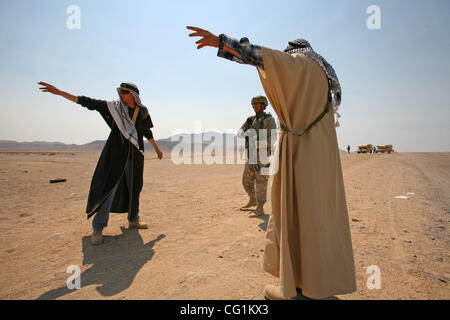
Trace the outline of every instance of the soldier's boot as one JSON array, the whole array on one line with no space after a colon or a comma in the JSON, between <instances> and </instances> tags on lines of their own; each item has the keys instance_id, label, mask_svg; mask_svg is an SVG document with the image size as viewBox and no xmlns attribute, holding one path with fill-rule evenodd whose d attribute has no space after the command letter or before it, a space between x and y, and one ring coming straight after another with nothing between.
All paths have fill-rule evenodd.
<instances>
[{"instance_id":1,"label":"soldier's boot","mask_svg":"<svg viewBox=\"0 0 450 320\"><path fill-rule=\"evenodd\" d=\"M264 214L264 207L263 209L264 204L258 204L256 209L252 211L250 215L248 216L252 218L254 217L257 217Z\"/></svg>"},{"instance_id":2,"label":"soldier's boot","mask_svg":"<svg viewBox=\"0 0 450 320\"><path fill-rule=\"evenodd\" d=\"M129 228L144 229L148 229L148 225L144 223L139 222L141 221L137 221L135 222L129 222Z\"/></svg>"},{"instance_id":3,"label":"soldier's boot","mask_svg":"<svg viewBox=\"0 0 450 320\"><path fill-rule=\"evenodd\" d=\"M249 209L257 205L257 202L255 198L254 197L250 197L249 202L244 206L239 209L242 211L251 211L251 209Z\"/></svg>"},{"instance_id":4,"label":"soldier's boot","mask_svg":"<svg viewBox=\"0 0 450 320\"><path fill-rule=\"evenodd\" d=\"M102 231L93 231L93 234L91 236L91 244L94 245L98 245L102 243L103 242L103 238Z\"/></svg>"}]
</instances>

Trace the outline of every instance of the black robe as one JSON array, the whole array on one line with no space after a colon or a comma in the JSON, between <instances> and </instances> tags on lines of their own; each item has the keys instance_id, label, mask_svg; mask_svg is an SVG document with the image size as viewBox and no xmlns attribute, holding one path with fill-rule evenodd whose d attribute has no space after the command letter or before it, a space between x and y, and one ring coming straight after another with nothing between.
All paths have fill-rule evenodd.
<instances>
[{"instance_id":1,"label":"black robe","mask_svg":"<svg viewBox=\"0 0 450 320\"><path fill-rule=\"evenodd\" d=\"M120 213L124 213L128 212L128 219L131 220L135 218L139 211L139 198L143 183L143 178L144 156L133 144L122 135L109 111L106 101L93 99L83 96L79 96L78 99L79 104L89 109L98 111L111 129L110 134L103 149L97 164L91 183L87 204L86 211L88 219L95 214L103 203L111 193L118 183L118 187L110 212ZM154 126L146 108L141 107L138 114L135 125L137 130L138 135L139 149L144 151L143 135L148 139L154 138L150 129ZM125 164L129 158L132 162L132 171L131 192L128 191L125 179ZM134 109L129 108L130 118Z\"/></svg>"}]
</instances>

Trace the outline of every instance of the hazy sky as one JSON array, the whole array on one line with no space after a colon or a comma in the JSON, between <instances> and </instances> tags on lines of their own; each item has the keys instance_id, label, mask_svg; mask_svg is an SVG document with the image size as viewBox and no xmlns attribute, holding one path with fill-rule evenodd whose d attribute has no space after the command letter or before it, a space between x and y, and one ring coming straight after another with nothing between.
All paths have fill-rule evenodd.
<instances>
[{"instance_id":1,"label":"hazy sky","mask_svg":"<svg viewBox=\"0 0 450 320\"><path fill-rule=\"evenodd\" d=\"M184 26L191 25L205 28L216 34L224 33L235 38L248 37L252 43L283 50L289 41L301 37L308 39L314 49L325 57L334 67L342 85L341 127L337 129L340 149L351 144L353 150L360 144L392 144L397 151L450 151L450 36L450 1L395 0L265 1L119 1L107 0L35 1L1 0L0 5L0 79L3 96L0 111L0 140L33 141L55 141L80 144L108 138L109 129L98 114L64 99L38 90L37 81L48 82L67 92L99 99L117 99L116 87L122 82L130 81L138 85L143 103L148 107L155 126L153 130L156 139L166 138L179 128L191 133L195 121L202 120L204 130L237 130L252 111L250 100L254 95L264 94L256 68L231 62L217 57L217 50L212 48L197 49ZM369 30L366 23L370 15L366 11L371 4L381 8L381 29ZM70 4L80 7L80 29L69 29L66 24L71 14L66 12Z\"/></svg>"}]
</instances>

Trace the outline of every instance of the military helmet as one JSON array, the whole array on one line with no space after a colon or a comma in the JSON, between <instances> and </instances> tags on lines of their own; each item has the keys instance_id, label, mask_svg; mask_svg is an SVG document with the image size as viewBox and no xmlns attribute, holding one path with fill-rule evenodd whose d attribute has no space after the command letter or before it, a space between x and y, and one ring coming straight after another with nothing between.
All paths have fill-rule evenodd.
<instances>
[{"instance_id":1,"label":"military helmet","mask_svg":"<svg viewBox=\"0 0 450 320\"><path fill-rule=\"evenodd\" d=\"M256 96L252 98L251 102L252 106L255 104L260 103L264 104L265 108L268 104L268 101L266 97L259 95L260 96Z\"/></svg>"}]
</instances>

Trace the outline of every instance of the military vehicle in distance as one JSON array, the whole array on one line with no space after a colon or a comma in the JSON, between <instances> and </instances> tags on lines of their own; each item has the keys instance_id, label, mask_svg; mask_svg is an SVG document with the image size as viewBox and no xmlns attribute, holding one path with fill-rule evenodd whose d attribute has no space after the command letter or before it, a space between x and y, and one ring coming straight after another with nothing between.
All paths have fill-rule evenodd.
<instances>
[{"instance_id":1,"label":"military vehicle in distance","mask_svg":"<svg viewBox=\"0 0 450 320\"><path fill-rule=\"evenodd\" d=\"M366 144L368 145L364 145L358 146L357 154L361 153L371 153L371 152L373 148L374 147L370 144Z\"/></svg>"},{"instance_id":2,"label":"military vehicle in distance","mask_svg":"<svg viewBox=\"0 0 450 320\"><path fill-rule=\"evenodd\" d=\"M386 153L391 154L389 153L394 152L393 147L392 145L379 145L378 147L377 145L376 153Z\"/></svg>"}]
</instances>

